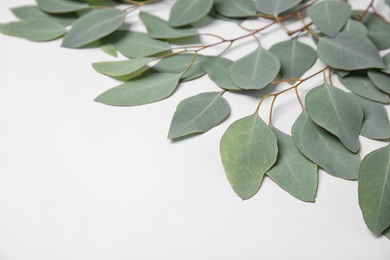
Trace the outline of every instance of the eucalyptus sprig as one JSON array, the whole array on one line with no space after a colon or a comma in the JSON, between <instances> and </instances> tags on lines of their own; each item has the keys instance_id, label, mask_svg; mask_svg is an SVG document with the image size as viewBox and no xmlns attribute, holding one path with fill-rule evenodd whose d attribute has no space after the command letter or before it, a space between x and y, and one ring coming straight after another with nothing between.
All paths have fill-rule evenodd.
<instances>
[{"instance_id":1,"label":"eucalyptus sprig","mask_svg":"<svg viewBox=\"0 0 390 260\"><path fill-rule=\"evenodd\" d=\"M291 84L278 92L263 95L251 114L236 121L228 127L221 139L220 148L221 159L228 179L233 189L240 198L249 199L257 193L265 176L269 177L290 194L303 201L314 201L317 189L319 167L335 177L358 181L359 202L365 222L373 234L390 237L390 125L386 107L390 102L390 20L375 9L384 2L371 0L365 10L353 10L348 1L326 0L176 0L172 6L163 4L163 0L138 1L134 0L36 0L37 5L17 7L11 11L21 20L0 25L0 32L34 41L48 41L62 38L62 48L83 48L87 46L98 46L105 52L115 57L119 54L126 59L93 63L93 68L100 73L124 81L121 85L110 89L98 96L95 101L112 106L138 106L169 98L183 82L197 79L206 74L223 91L202 93L185 99L179 103L171 121L168 138L178 140L209 131L227 118L230 112L229 103L223 96L225 92L240 93L268 88L275 85ZM294 91L302 110L291 129L291 135L282 132L272 124L273 112L277 97L289 91ZM216 34L199 32L206 17L223 20L242 29L244 33L228 39ZM234 45L240 47L242 39L253 40L259 44L255 50L235 60L231 60L225 57ZM383 141L385 146L370 153L361 161L359 136ZM268 49L263 47L261 34L273 34L272 28L282 28L290 39L278 42ZM122 28L128 16L138 17L144 25L147 32L134 31ZM170 8L168 21L141 9L146 5L154 5L164 8ZM312 87L303 100L299 87L313 77L323 77L323 83ZM264 100L272 97L268 125L258 114ZM218 55L204 55L205 50L214 49L222 45L227 45ZM252 29L246 28L242 23L248 20L266 25ZM318 59L323 68L304 77ZM333 79L336 75L348 92L333 84ZM207 44L202 41L202 37L213 37L215 41ZM179 39L190 43L183 45L174 44ZM304 38L312 38L312 44L303 43ZM291 25L297 25L298 29L289 29Z\"/></svg>"}]
</instances>

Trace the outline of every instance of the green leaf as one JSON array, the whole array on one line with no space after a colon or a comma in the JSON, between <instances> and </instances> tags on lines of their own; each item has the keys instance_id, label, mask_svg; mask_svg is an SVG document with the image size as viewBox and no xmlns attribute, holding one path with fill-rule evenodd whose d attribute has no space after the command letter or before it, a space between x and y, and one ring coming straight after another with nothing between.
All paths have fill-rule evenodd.
<instances>
[{"instance_id":1,"label":"green leaf","mask_svg":"<svg viewBox=\"0 0 390 260\"><path fill-rule=\"evenodd\" d=\"M174 4L170 12L169 20L169 24L174 27L178 27L190 24L195 22L206 16L211 10L213 4L213 0L199 0L195 1L191 0L177 0Z\"/></svg>"},{"instance_id":2,"label":"green leaf","mask_svg":"<svg viewBox=\"0 0 390 260\"><path fill-rule=\"evenodd\" d=\"M349 70L355 70L371 68L384 68L384 63L379 55L379 51L373 43L366 37L349 32L340 32L335 38L321 37L318 46L317 52L320 59L326 64L336 69Z\"/></svg>"},{"instance_id":3,"label":"green leaf","mask_svg":"<svg viewBox=\"0 0 390 260\"><path fill-rule=\"evenodd\" d=\"M281 65L279 59L271 52L259 47L258 49L252 52L236 61L231 65L230 70L231 76L235 84L239 87L243 89L261 89L265 87L274 80L278 73L280 69Z\"/></svg>"},{"instance_id":4,"label":"green leaf","mask_svg":"<svg viewBox=\"0 0 390 260\"><path fill-rule=\"evenodd\" d=\"M319 30L328 36L333 37L342 29L349 19L351 15L351 7L348 3L339 1L323 1L315 4L309 7L307 11L309 15L313 22Z\"/></svg>"},{"instance_id":5,"label":"green leaf","mask_svg":"<svg viewBox=\"0 0 390 260\"><path fill-rule=\"evenodd\" d=\"M235 18L238 17L245 17L256 16L257 12L254 2L251 0L219 0L215 2L215 7L218 12L224 16L229 17Z\"/></svg>"},{"instance_id":6,"label":"green leaf","mask_svg":"<svg viewBox=\"0 0 390 260\"><path fill-rule=\"evenodd\" d=\"M112 8L107 8L109 9L94 10L84 15L75 21L71 29L65 36L62 45L63 47L74 48L78 48L95 41L111 33L116 30L122 25L127 14L125 11L120 10Z\"/></svg>"},{"instance_id":7,"label":"green leaf","mask_svg":"<svg viewBox=\"0 0 390 260\"><path fill-rule=\"evenodd\" d=\"M160 73L156 73L152 74L146 74L126 82L103 93L96 98L95 101L109 105L120 106L137 106L155 102L166 98L174 92L178 84L180 78L180 74Z\"/></svg>"},{"instance_id":8,"label":"green leaf","mask_svg":"<svg viewBox=\"0 0 390 260\"><path fill-rule=\"evenodd\" d=\"M49 19L35 18L34 19L22 20L23 21L12 22L5 24L0 24L0 31L5 34L24 38L29 40L38 42L54 40L64 35L67 31L63 26Z\"/></svg>"},{"instance_id":9,"label":"green leaf","mask_svg":"<svg viewBox=\"0 0 390 260\"><path fill-rule=\"evenodd\" d=\"M75 1L67 0L36 0L36 1L38 5L42 10L47 12L50 13L66 13L78 11L83 10L89 8L89 4Z\"/></svg>"},{"instance_id":10,"label":"green leaf","mask_svg":"<svg viewBox=\"0 0 390 260\"><path fill-rule=\"evenodd\" d=\"M360 134L368 138L375 139L386 139L390 138L390 124L385 106L376 102L371 101L361 97L351 94L355 99L360 104L363 109L364 117L362 128Z\"/></svg>"},{"instance_id":11,"label":"green leaf","mask_svg":"<svg viewBox=\"0 0 390 260\"><path fill-rule=\"evenodd\" d=\"M351 19L349 19L347 23L344 27L342 31L347 32L349 32L357 34L364 36L366 36L368 35L368 31L366 27L362 22Z\"/></svg>"},{"instance_id":12,"label":"green leaf","mask_svg":"<svg viewBox=\"0 0 390 260\"><path fill-rule=\"evenodd\" d=\"M147 56L168 51L171 49L168 43L164 41L157 40L150 37L145 33L130 31L122 31L118 30L102 40L106 43L110 43L114 44L117 50L125 56L130 58Z\"/></svg>"},{"instance_id":13,"label":"green leaf","mask_svg":"<svg viewBox=\"0 0 390 260\"><path fill-rule=\"evenodd\" d=\"M390 48L390 24L384 20L380 17L372 13L368 13L365 17L364 21L368 30L368 36L375 44L378 48L379 50L383 50L389 48Z\"/></svg>"},{"instance_id":14,"label":"green leaf","mask_svg":"<svg viewBox=\"0 0 390 260\"><path fill-rule=\"evenodd\" d=\"M358 155L352 153L342 145L336 137L320 127L314 124L305 111L303 111L294 124L292 130L292 137L299 150L309 159L325 170L325 171L334 176L349 180L353 180L357 178L360 163L360 159Z\"/></svg>"},{"instance_id":15,"label":"green leaf","mask_svg":"<svg viewBox=\"0 0 390 260\"><path fill-rule=\"evenodd\" d=\"M140 69L146 65L151 61L154 59L152 58L148 58L140 57L142 58L137 58L121 61L107 62L103 62L93 63L92 65L95 70L100 73L110 76L115 77L124 76L134 72Z\"/></svg>"},{"instance_id":16,"label":"green leaf","mask_svg":"<svg viewBox=\"0 0 390 260\"><path fill-rule=\"evenodd\" d=\"M154 69L161 72L174 73L178 74L183 72L188 67L192 60L195 54L185 53L183 54L179 54L164 58L157 63L153 68ZM201 61L203 60L203 56L197 55L195 60L190 68L187 72L182 75L181 80L184 81L188 81L203 76L205 73L201 66Z\"/></svg>"},{"instance_id":17,"label":"green leaf","mask_svg":"<svg viewBox=\"0 0 390 260\"><path fill-rule=\"evenodd\" d=\"M181 137L196 133L203 133L208 131L224 120L228 115L230 110L227 101L222 97L220 92L210 92L206 93L202 93L183 100L179 104L176 109L169 129L168 138L172 139Z\"/></svg>"},{"instance_id":18,"label":"green leaf","mask_svg":"<svg viewBox=\"0 0 390 260\"><path fill-rule=\"evenodd\" d=\"M389 239L390 239L390 228L387 228L383 233L382 231L382 235ZM390 5L389 1L390 3L390 0L386 2Z\"/></svg>"},{"instance_id":19,"label":"green leaf","mask_svg":"<svg viewBox=\"0 0 390 260\"><path fill-rule=\"evenodd\" d=\"M317 58L316 51L308 45L301 43L295 39L291 40L280 42L274 45L270 50L273 53L278 57L281 63L281 69L282 75L284 79L292 79L294 78L299 79L314 63ZM295 83L292 81L288 83Z\"/></svg>"},{"instance_id":20,"label":"green leaf","mask_svg":"<svg viewBox=\"0 0 390 260\"><path fill-rule=\"evenodd\" d=\"M365 222L373 234L378 235L390 226L390 146L388 145L366 155L361 164L358 182L358 186L359 204L362 211Z\"/></svg>"},{"instance_id":21,"label":"green leaf","mask_svg":"<svg viewBox=\"0 0 390 260\"><path fill-rule=\"evenodd\" d=\"M220 144L220 153L225 172L232 187L238 196L245 200L251 198L259 189L265 172L269 170L276 160L278 151L277 143L275 135L257 114L253 114L237 121L230 125L222 137Z\"/></svg>"},{"instance_id":22,"label":"green leaf","mask_svg":"<svg viewBox=\"0 0 390 260\"><path fill-rule=\"evenodd\" d=\"M361 73L352 73L343 78L339 77L340 82L349 90L354 93L358 95L377 102L386 103L390 102L390 99L388 95L377 88L369 78L365 75Z\"/></svg>"},{"instance_id":23,"label":"green leaf","mask_svg":"<svg viewBox=\"0 0 390 260\"><path fill-rule=\"evenodd\" d=\"M214 57L208 56L210 57L206 57L202 60L201 65L204 70L208 74L209 78L221 88L223 89L234 90L242 90L236 86L231 77L229 68L233 62L231 60L221 57Z\"/></svg>"},{"instance_id":24,"label":"green leaf","mask_svg":"<svg viewBox=\"0 0 390 260\"><path fill-rule=\"evenodd\" d=\"M283 189L295 197L303 201L314 201L317 189L318 178L317 177L317 166L310 161L304 156L300 152L296 147L291 136L284 133L274 127L271 127L277 139L278 151L278 155L276 163L272 167L266 174Z\"/></svg>"},{"instance_id":25,"label":"green leaf","mask_svg":"<svg viewBox=\"0 0 390 260\"><path fill-rule=\"evenodd\" d=\"M108 44L104 44L100 46L101 50L110 55L114 57L117 57L118 56L116 48L114 44L106 43Z\"/></svg>"},{"instance_id":26,"label":"green leaf","mask_svg":"<svg viewBox=\"0 0 390 260\"><path fill-rule=\"evenodd\" d=\"M198 35L198 31L194 27L190 26L183 28L173 28L164 20L156 16L144 12L140 12L139 16L147 28L148 34L150 37L158 39L173 39L193 36Z\"/></svg>"},{"instance_id":27,"label":"green leaf","mask_svg":"<svg viewBox=\"0 0 390 260\"><path fill-rule=\"evenodd\" d=\"M385 73L390 74L390 53L389 53L384 56L382 58L386 66L386 69L381 70Z\"/></svg>"},{"instance_id":28,"label":"green leaf","mask_svg":"<svg viewBox=\"0 0 390 260\"><path fill-rule=\"evenodd\" d=\"M358 103L344 91L331 85L325 83L322 85L314 88L307 93L305 101L307 112L312 120L317 124L338 137L343 144L351 151L356 153L360 149L359 139L358 139L362 125L363 119L363 113L362 109Z\"/></svg>"},{"instance_id":29,"label":"green leaf","mask_svg":"<svg viewBox=\"0 0 390 260\"><path fill-rule=\"evenodd\" d=\"M370 78L376 87L385 92L388 94L390 94L390 75L389 75L377 70L369 70L368 73L369 78Z\"/></svg>"},{"instance_id":30,"label":"green leaf","mask_svg":"<svg viewBox=\"0 0 390 260\"><path fill-rule=\"evenodd\" d=\"M351 71L341 70L337 70L337 74L338 76L343 78L347 76L351 73Z\"/></svg>"},{"instance_id":31,"label":"green leaf","mask_svg":"<svg viewBox=\"0 0 390 260\"><path fill-rule=\"evenodd\" d=\"M36 6L21 6L23 7L12 8L11 10L13 14L17 17L22 20L36 19L40 18L44 19L48 18L64 26L66 26L71 25L77 18L78 20L78 16L76 13L58 14L50 14L46 13Z\"/></svg>"},{"instance_id":32,"label":"green leaf","mask_svg":"<svg viewBox=\"0 0 390 260\"><path fill-rule=\"evenodd\" d=\"M276 17L281 13L290 9L299 4L302 0L255 0L256 9L265 14L274 15L272 16Z\"/></svg>"},{"instance_id":33,"label":"green leaf","mask_svg":"<svg viewBox=\"0 0 390 260\"><path fill-rule=\"evenodd\" d=\"M390 0L385 0L385 3L390 6Z\"/></svg>"}]
</instances>

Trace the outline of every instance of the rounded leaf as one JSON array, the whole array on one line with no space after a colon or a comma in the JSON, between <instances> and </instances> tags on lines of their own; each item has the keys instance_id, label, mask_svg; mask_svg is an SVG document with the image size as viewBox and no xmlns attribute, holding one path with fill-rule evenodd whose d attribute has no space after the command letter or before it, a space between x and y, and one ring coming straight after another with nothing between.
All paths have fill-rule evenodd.
<instances>
[{"instance_id":1,"label":"rounded leaf","mask_svg":"<svg viewBox=\"0 0 390 260\"><path fill-rule=\"evenodd\" d=\"M205 72L208 74L209 78L221 88L223 89L236 90L242 90L236 86L231 77L230 72L230 67L233 62L231 60L221 57L213 57L209 56L211 57L206 57L202 60L201 65Z\"/></svg>"},{"instance_id":2,"label":"rounded leaf","mask_svg":"<svg viewBox=\"0 0 390 260\"><path fill-rule=\"evenodd\" d=\"M86 9L89 7L89 4L76 1L68 0L36 0L37 3L40 8L45 11L49 13L66 13L78 11Z\"/></svg>"},{"instance_id":3,"label":"rounded leaf","mask_svg":"<svg viewBox=\"0 0 390 260\"><path fill-rule=\"evenodd\" d=\"M303 0L255 0L256 9L265 14L274 15L272 16L277 17L279 14L292 8L299 4Z\"/></svg>"},{"instance_id":4,"label":"rounded leaf","mask_svg":"<svg viewBox=\"0 0 390 260\"><path fill-rule=\"evenodd\" d=\"M169 20L169 24L174 27L178 27L190 24L195 22L206 16L211 10L213 4L213 0L177 0L174 4L170 12Z\"/></svg>"}]
</instances>

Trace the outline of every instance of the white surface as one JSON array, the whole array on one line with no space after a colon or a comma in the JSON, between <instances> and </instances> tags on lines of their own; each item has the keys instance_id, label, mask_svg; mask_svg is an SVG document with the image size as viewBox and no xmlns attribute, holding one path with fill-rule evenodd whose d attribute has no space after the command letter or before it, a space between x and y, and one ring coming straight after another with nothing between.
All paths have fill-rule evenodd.
<instances>
[{"instance_id":1,"label":"white surface","mask_svg":"<svg viewBox=\"0 0 390 260\"><path fill-rule=\"evenodd\" d=\"M390 240L372 237L364 222L357 202L357 183L335 178L321 171L319 175L319 185L316 203L304 203L287 194L269 179L265 179L259 192L253 199L243 202L235 195L225 176L219 155L219 140L230 123L253 112L260 96L251 97L226 93L225 97L231 105L232 113L228 120L210 132L182 141L172 143L166 139L170 121L176 106L180 100L201 92L219 90L207 77L183 84L171 98L155 104L130 108L109 107L92 101L97 95L119 83L95 72L90 63L113 59L97 49L77 50L59 48L60 42L34 43L21 39L0 34L1 75L0 80L0 260L63 259L81 260L130 259L197 259L208 260L301 259L390 260ZM282 96L275 105L274 124L287 133L300 110L292 92ZM0 23L15 20L8 8L33 3L33 0L0 1ZM231 23L219 30L216 23L209 26L221 34L243 34L242 30ZM362 138L362 155L385 144ZM276 36L264 36L264 47L269 48L270 44L284 37L283 33ZM320 76L306 84L301 93L322 82ZM247 53L255 43L250 38L242 43ZM263 118L268 121L268 100L260 111ZM227 57L236 58L242 49L234 48ZM389 14L388 7L383 7L384 13ZM153 13L156 7L147 7Z\"/></svg>"}]
</instances>

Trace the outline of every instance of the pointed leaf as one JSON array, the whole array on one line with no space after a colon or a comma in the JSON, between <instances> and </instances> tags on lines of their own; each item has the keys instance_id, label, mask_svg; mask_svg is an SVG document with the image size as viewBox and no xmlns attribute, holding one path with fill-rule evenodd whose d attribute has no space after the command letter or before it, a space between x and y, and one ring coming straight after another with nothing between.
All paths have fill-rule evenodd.
<instances>
[{"instance_id":1,"label":"pointed leaf","mask_svg":"<svg viewBox=\"0 0 390 260\"><path fill-rule=\"evenodd\" d=\"M296 39L292 40L280 42L274 45L270 50L273 53L278 57L281 63L281 69L282 75L284 79L300 78L314 63L317 58L316 51L308 45L301 43L300 43ZM295 83L292 81L288 83Z\"/></svg>"},{"instance_id":2,"label":"pointed leaf","mask_svg":"<svg viewBox=\"0 0 390 260\"><path fill-rule=\"evenodd\" d=\"M390 146L388 145L366 155L361 164L358 184L359 204L363 214L364 219L369 229L376 235L378 235L390 226Z\"/></svg>"},{"instance_id":3,"label":"pointed leaf","mask_svg":"<svg viewBox=\"0 0 390 260\"><path fill-rule=\"evenodd\" d=\"M101 50L110 55L114 57L117 57L118 55L115 45L108 43L109 44L104 44L100 46Z\"/></svg>"},{"instance_id":4,"label":"pointed leaf","mask_svg":"<svg viewBox=\"0 0 390 260\"><path fill-rule=\"evenodd\" d=\"M272 15L276 17L281 13L290 9L299 4L302 0L255 0L256 9L265 14L267 14Z\"/></svg>"},{"instance_id":5,"label":"pointed leaf","mask_svg":"<svg viewBox=\"0 0 390 260\"><path fill-rule=\"evenodd\" d=\"M143 12L139 14L140 19L142 20L146 27L148 32L148 35L153 38L160 39L173 39L194 36L199 34L196 28L189 26L182 28L174 28L169 25L166 21L156 16Z\"/></svg>"},{"instance_id":6,"label":"pointed leaf","mask_svg":"<svg viewBox=\"0 0 390 260\"><path fill-rule=\"evenodd\" d=\"M117 77L127 75L140 69L146 65L151 61L154 59L152 58L146 58L140 57L142 58L137 58L123 61L105 62L92 63L94 69L100 73L110 76Z\"/></svg>"},{"instance_id":7,"label":"pointed leaf","mask_svg":"<svg viewBox=\"0 0 390 260\"><path fill-rule=\"evenodd\" d=\"M58 23L47 18L46 19L38 18L31 19L14 22L4 24L0 24L0 31L5 34L24 38L28 40L37 42L48 41L56 39L64 35L68 31L62 25Z\"/></svg>"},{"instance_id":8,"label":"pointed leaf","mask_svg":"<svg viewBox=\"0 0 390 260\"><path fill-rule=\"evenodd\" d=\"M358 103L344 91L326 83L313 89L307 93L305 101L307 112L312 120L317 124L338 137L345 146L353 152L357 152L360 148L359 139L358 139L362 125L363 119L363 113L362 109Z\"/></svg>"},{"instance_id":9,"label":"pointed leaf","mask_svg":"<svg viewBox=\"0 0 390 260\"><path fill-rule=\"evenodd\" d=\"M199 0L195 1L191 0L177 0L174 4L171 10L169 18L169 24L174 27L178 27L190 24L195 22L199 20L207 15L211 9L213 4L213 0Z\"/></svg>"},{"instance_id":10,"label":"pointed leaf","mask_svg":"<svg viewBox=\"0 0 390 260\"><path fill-rule=\"evenodd\" d=\"M202 67L206 72L212 81L217 84L220 88L224 89L235 90L241 90L235 84L232 79L230 73L230 67L233 62L231 60L221 57L213 57L209 56L211 57L206 57L202 60L201 65Z\"/></svg>"},{"instance_id":11,"label":"pointed leaf","mask_svg":"<svg viewBox=\"0 0 390 260\"><path fill-rule=\"evenodd\" d=\"M382 235L389 239L390 239L390 228L387 228L383 233L382 231ZM386 2L388 2L388 5L390 5L390 0Z\"/></svg>"},{"instance_id":12,"label":"pointed leaf","mask_svg":"<svg viewBox=\"0 0 390 260\"><path fill-rule=\"evenodd\" d=\"M127 14L125 11L119 10L112 8L100 10L94 10L84 15L75 21L71 29L65 36L62 45L63 47L74 48L78 48L95 41L111 33L117 29L122 25Z\"/></svg>"},{"instance_id":13,"label":"pointed leaf","mask_svg":"<svg viewBox=\"0 0 390 260\"><path fill-rule=\"evenodd\" d=\"M349 19L347 23L344 27L342 31L346 32L350 32L358 34L363 36L367 36L368 34L368 32L366 27L362 22L351 19Z\"/></svg>"},{"instance_id":14,"label":"pointed leaf","mask_svg":"<svg viewBox=\"0 0 390 260\"><path fill-rule=\"evenodd\" d=\"M86 9L89 7L89 4L75 1L67 0L36 0L37 3L40 8L45 11L51 13L66 13L78 11Z\"/></svg>"},{"instance_id":15,"label":"pointed leaf","mask_svg":"<svg viewBox=\"0 0 390 260\"><path fill-rule=\"evenodd\" d=\"M103 93L96 98L95 101L109 105L120 106L135 106L142 105L158 101L166 98L174 92L178 84L180 78L180 74L160 73L155 73L153 74L147 74L124 83Z\"/></svg>"},{"instance_id":16,"label":"pointed leaf","mask_svg":"<svg viewBox=\"0 0 390 260\"><path fill-rule=\"evenodd\" d=\"M247 17L254 16L258 13L257 12L254 2L251 0L220 0L215 2L215 7L218 12L224 16L229 17L235 18L236 17Z\"/></svg>"},{"instance_id":17,"label":"pointed leaf","mask_svg":"<svg viewBox=\"0 0 390 260\"><path fill-rule=\"evenodd\" d=\"M350 152L349 150L344 147L336 137L320 127L314 124L305 111L303 111L294 124L292 130L292 135L295 143L300 151L309 159L315 163L331 175L352 181L358 177L358 171L360 163L360 159L358 155Z\"/></svg>"},{"instance_id":18,"label":"pointed leaf","mask_svg":"<svg viewBox=\"0 0 390 260\"><path fill-rule=\"evenodd\" d=\"M348 32L340 32L335 38L321 37L318 46L317 52L320 59L326 64L336 69L349 70L354 70L372 68L384 68L384 63L379 55L379 51L373 43L366 37L356 34ZM344 58L339 57L348 57L348 59Z\"/></svg>"},{"instance_id":19,"label":"pointed leaf","mask_svg":"<svg viewBox=\"0 0 390 260\"><path fill-rule=\"evenodd\" d=\"M348 3L339 1L323 1L315 4L309 7L307 11L309 15L313 22L319 30L328 36L333 37L342 29L349 19L351 15L351 7Z\"/></svg>"},{"instance_id":20,"label":"pointed leaf","mask_svg":"<svg viewBox=\"0 0 390 260\"><path fill-rule=\"evenodd\" d=\"M224 120L229 115L229 106L226 100L222 97L220 92L210 92L206 93L202 93L184 100L180 102L175 112L169 129L168 138L171 139L182 137L194 133L203 133L208 131Z\"/></svg>"},{"instance_id":21,"label":"pointed leaf","mask_svg":"<svg viewBox=\"0 0 390 260\"><path fill-rule=\"evenodd\" d=\"M368 30L368 36L375 44L378 48L379 50L383 50L386 49L390 47L390 24L384 20L380 17L372 13L368 13L365 17L364 22L365 23Z\"/></svg>"},{"instance_id":22,"label":"pointed leaf","mask_svg":"<svg viewBox=\"0 0 390 260\"><path fill-rule=\"evenodd\" d=\"M385 92L388 94L390 94L390 75L384 73L378 70L369 70L368 73L369 78L370 78L376 87Z\"/></svg>"},{"instance_id":23,"label":"pointed leaf","mask_svg":"<svg viewBox=\"0 0 390 260\"><path fill-rule=\"evenodd\" d=\"M265 87L274 80L278 73L280 69L281 65L279 59L271 52L259 47L258 49L241 58L233 63L230 68L230 72L234 83L239 87L245 89L261 89Z\"/></svg>"},{"instance_id":24,"label":"pointed leaf","mask_svg":"<svg viewBox=\"0 0 390 260\"><path fill-rule=\"evenodd\" d=\"M291 136L284 133L274 127L271 127L277 139L278 151L278 155L276 163L272 167L266 174L282 188L298 199L305 201L314 201L317 189L317 166L310 161L304 156L301 153L296 147Z\"/></svg>"},{"instance_id":25,"label":"pointed leaf","mask_svg":"<svg viewBox=\"0 0 390 260\"><path fill-rule=\"evenodd\" d=\"M220 149L221 157L225 172L232 187L238 196L245 200L256 194L261 184L264 174L276 161L278 150L276 138L274 134L264 122L256 113L236 121L230 125L222 137L220 144Z\"/></svg>"}]
</instances>

